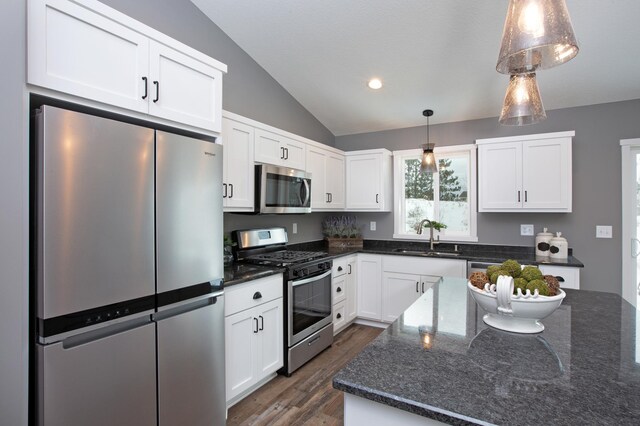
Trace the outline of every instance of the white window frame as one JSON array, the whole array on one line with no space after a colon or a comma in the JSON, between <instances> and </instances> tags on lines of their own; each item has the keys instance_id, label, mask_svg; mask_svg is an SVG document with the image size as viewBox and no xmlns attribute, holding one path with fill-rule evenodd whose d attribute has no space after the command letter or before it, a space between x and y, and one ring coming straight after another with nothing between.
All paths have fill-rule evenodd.
<instances>
[{"instance_id":1,"label":"white window frame","mask_svg":"<svg viewBox=\"0 0 640 426\"><path fill-rule=\"evenodd\" d=\"M434 230L434 238L439 235L440 241L461 242L477 242L477 148L475 144L435 147L434 152L437 162L443 157L456 153L469 152L468 186L469 218L469 227L470 235L451 234L447 235L446 228L439 232ZM421 240L429 241L429 232L425 232L421 235L402 234L405 214L404 189L404 163L405 159L422 155L422 149L405 150L393 151L394 165L394 230L393 239ZM439 181L436 175L434 182L434 200L439 194ZM439 218L438 211L438 200L436 200L435 215Z\"/></svg>"}]
</instances>

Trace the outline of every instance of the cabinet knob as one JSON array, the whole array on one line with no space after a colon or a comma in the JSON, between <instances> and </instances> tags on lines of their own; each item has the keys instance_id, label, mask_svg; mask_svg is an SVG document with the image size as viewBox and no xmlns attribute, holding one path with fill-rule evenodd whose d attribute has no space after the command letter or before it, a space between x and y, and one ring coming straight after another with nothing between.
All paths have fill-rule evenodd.
<instances>
[{"instance_id":1,"label":"cabinet knob","mask_svg":"<svg viewBox=\"0 0 640 426\"><path fill-rule=\"evenodd\" d=\"M337 287L336 291L339 293L342 291L341 287Z\"/></svg>"},{"instance_id":2,"label":"cabinet knob","mask_svg":"<svg viewBox=\"0 0 640 426\"><path fill-rule=\"evenodd\" d=\"M343 269L340 265L337 269L338 272L342 271Z\"/></svg>"},{"instance_id":3,"label":"cabinet knob","mask_svg":"<svg viewBox=\"0 0 640 426\"><path fill-rule=\"evenodd\" d=\"M253 300L257 300L261 298L262 298L262 296L260 292L258 291L259 292L255 292L253 296Z\"/></svg>"},{"instance_id":4,"label":"cabinet knob","mask_svg":"<svg viewBox=\"0 0 640 426\"><path fill-rule=\"evenodd\" d=\"M339 312L336 316L337 320L338 319L342 318L342 316Z\"/></svg>"},{"instance_id":5,"label":"cabinet knob","mask_svg":"<svg viewBox=\"0 0 640 426\"><path fill-rule=\"evenodd\" d=\"M565 279L561 276L556 276L555 278L560 282L565 282Z\"/></svg>"}]
</instances>

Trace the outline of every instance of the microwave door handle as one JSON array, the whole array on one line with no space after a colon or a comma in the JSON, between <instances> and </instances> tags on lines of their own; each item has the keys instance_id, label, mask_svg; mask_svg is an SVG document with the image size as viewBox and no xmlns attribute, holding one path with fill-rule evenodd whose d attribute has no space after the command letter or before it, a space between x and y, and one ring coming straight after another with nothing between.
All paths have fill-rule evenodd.
<instances>
[{"instance_id":1,"label":"microwave door handle","mask_svg":"<svg viewBox=\"0 0 640 426\"><path fill-rule=\"evenodd\" d=\"M307 206L309 202L311 194L310 192L310 188L308 180L303 178L303 181L305 189L305 197L304 202L302 202L301 206Z\"/></svg>"}]
</instances>

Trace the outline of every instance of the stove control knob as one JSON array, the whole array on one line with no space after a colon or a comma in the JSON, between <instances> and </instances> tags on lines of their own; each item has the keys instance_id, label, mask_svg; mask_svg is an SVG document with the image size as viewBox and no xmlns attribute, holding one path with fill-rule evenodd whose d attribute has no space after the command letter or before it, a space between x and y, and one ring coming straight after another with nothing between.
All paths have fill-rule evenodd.
<instances>
[{"instance_id":1,"label":"stove control knob","mask_svg":"<svg viewBox=\"0 0 640 426\"><path fill-rule=\"evenodd\" d=\"M304 267L301 271L301 275L304 276L308 275L308 270L305 268Z\"/></svg>"},{"instance_id":2,"label":"stove control knob","mask_svg":"<svg viewBox=\"0 0 640 426\"><path fill-rule=\"evenodd\" d=\"M294 277L300 276L299 275L299 271L294 269L293 272L292 271Z\"/></svg>"},{"instance_id":3,"label":"stove control knob","mask_svg":"<svg viewBox=\"0 0 640 426\"><path fill-rule=\"evenodd\" d=\"M331 262L327 262L329 261L325 262L326 269L331 269L332 265L331 267Z\"/></svg>"},{"instance_id":4,"label":"stove control knob","mask_svg":"<svg viewBox=\"0 0 640 426\"><path fill-rule=\"evenodd\" d=\"M318 265L318 269L320 270L324 270L326 266L325 265L324 263L319 263Z\"/></svg>"}]
</instances>

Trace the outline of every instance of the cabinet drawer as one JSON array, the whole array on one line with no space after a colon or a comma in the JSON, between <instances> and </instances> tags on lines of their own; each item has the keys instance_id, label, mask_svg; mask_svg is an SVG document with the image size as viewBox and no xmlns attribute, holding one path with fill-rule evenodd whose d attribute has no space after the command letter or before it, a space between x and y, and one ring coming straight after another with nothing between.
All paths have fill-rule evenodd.
<instances>
[{"instance_id":1,"label":"cabinet drawer","mask_svg":"<svg viewBox=\"0 0 640 426\"><path fill-rule=\"evenodd\" d=\"M241 284L235 285L225 290L225 316L231 315L244 310L270 301L283 296L283 277L281 273L275 275L258 279Z\"/></svg>"},{"instance_id":2,"label":"cabinet drawer","mask_svg":"<svg viewBox=\"0 0 640 426\"><path fill-rule=\"evenodd\" d=\"M347 271L347 260L346 256L341 258L335 259L333 261L332 273L332 277L335 278L345 274Z\"/></svg>"},{"instance_id":3,"label":"cabinet drawer","mask_svg":"<svg viewBox=\"0 0 640 426\"><path fill-rule=\"evenodd\" d=\"M539 268L544 275L552 275L558 278L561 288L580 289L580 268L572 267L555 266L547 265L539 265Z\"/></svg>"},{"instance_id":4,"label":"cabinet drawer","mask_svg":"<svg viewBox=\"0 0 640 426\"><path fill-rule=\"evenodd\" d=\"M333 278L332 283L333 302L334 304L345 300L346 296L346 274L337 278Z\"/></svg>"},{"instance_id":5,"label":"cabinet drawer","mask_svg":"<svg viewBox=\"0 0 640 426\"><path fill-rule=\"evenodd\" d=\"M333 326L334 334L346 325L346 316L345 301L338 303L333 306Z\"/></svg>"}]
</instances>

